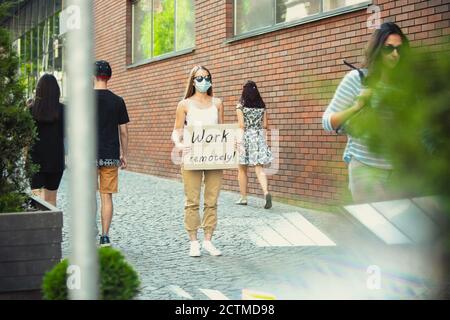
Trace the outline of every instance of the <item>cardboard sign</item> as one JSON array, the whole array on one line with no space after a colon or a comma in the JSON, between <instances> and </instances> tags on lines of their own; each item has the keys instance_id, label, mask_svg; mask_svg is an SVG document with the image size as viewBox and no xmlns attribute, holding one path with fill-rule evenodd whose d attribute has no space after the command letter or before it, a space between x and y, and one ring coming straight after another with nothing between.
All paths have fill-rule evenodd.
<instances>
[{"instance_id":1,"label":"cardboard sign","mask_svg":"<svg viewBox=\"0 0 450 320\"><path fill-rule=\"evenodd\" d=\"M239 156L236 146L236 141L240 130L237 124L218 124L220 125L196 126L186 126L184 129L184 144L190 146L190 152L183 154L183 165L185 170L204 170L225 169L238 168Z\"/></svg>"}]
</instances>

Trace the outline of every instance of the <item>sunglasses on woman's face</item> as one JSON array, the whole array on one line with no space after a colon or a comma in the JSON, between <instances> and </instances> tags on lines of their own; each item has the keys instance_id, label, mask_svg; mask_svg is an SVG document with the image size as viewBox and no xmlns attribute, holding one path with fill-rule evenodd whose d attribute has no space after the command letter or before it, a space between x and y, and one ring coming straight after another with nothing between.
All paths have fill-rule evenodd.
<instances>
[{"instance_id":1,"label":"sunglasses on woman's face","mask_svg":"<svg viewBox=\"0 0 450 320\"><path fill-rule=\"evenodd\" d=\"M390 45L386 45L382 47L382 52L387 55L392 53L395 49L399 55L400 54L402 53L402 45L396 46Z\"/></svg>"},{"instance_id":2,"label":"sunglasses on woman's face","mask_svg":"<svg viewBox=\"0 0 450 320\"><path fill-rule=\"evenodd\" d=\"M207 75L209 76L200 76L194 77L194 80L198 82L202 82L203 80L203 79L208 82L211 82L211 76Z\"/></svg>"}]
</instances>

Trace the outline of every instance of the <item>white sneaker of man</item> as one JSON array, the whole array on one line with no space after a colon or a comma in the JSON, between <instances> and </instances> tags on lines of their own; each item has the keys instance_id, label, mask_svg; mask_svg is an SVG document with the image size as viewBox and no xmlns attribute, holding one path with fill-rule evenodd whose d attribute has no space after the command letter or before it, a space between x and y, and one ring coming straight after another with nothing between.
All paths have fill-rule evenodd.
<instances>
[{"instance_id":1,"label":"white sneaker of man","mask_svg":"<svg viewBox=\"0 0 450 320\"><path fill-rule=\"evenodd\" d=\"M190 249L189 256L193 257L197 257L201 256L200 247L200 243L197 241L190 241Z\"/></svg>"},{"instance_id":2,"label":"white sneaker of man","mask_svg":"<svg viewBox=\"0 0 450 320\"><path fill-rule=\"evenodd\" d=\"M202 248L206 250L210 255L214 256L218 256L222 255L221 251L214 246L211 241L203 241L203 243Z\"/></svg>"}]
</instances>

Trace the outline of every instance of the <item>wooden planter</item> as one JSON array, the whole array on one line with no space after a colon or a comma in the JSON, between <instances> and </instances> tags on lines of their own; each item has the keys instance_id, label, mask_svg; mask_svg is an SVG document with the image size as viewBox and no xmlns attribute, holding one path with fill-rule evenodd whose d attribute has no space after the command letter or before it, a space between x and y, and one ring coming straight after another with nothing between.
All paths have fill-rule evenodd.
<instances>
[{"instance_id":1,"label":"wooden planter","mask_svg":"<svg viewBox=\"0 0 450 320\"><path fill-rule=\"evenodd\" d=\"M41 299L41 288L43 275L61 260L62 252L61 245L62 239L63 216L61 211L36 197L32 197L32 201L39 210L34 212L0 213L0 299Z\"/></svg>"}]
</instances>

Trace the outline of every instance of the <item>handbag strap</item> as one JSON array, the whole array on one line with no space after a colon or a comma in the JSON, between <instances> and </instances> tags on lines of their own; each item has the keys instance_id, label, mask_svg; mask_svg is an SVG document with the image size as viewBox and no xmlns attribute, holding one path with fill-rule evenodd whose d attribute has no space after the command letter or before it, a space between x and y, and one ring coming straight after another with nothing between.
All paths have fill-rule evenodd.
<instances>
[{"instance_id":1,"label":"handbag strap","mask_svg":"<svg viewBox=\"0 0 450 320\"><path fill-rule=\"evenodd\" d=\"M361 69L360 69L346 61L347 60L343 60L343 63L352 69L356 70L358 72L360 79L361 83L364 84L365 76Z\"/></svg>"},{"instance_id":2,"label":"handbag strap","mask_svg":"<svg viewBox=\"0 0 450 320\"><path fill-rule=\"evenodd\" d=\"M350 63L345 60L343 60L343 63L352 69L357 71L358 72L361 83L363 85L365 80L365 76L362 70ZM336 134L340 134L342 131L343 127L345 123L343 123L335 129ZM348 118L346 122L351 119L354 115L353 115L349 118Z\"/></svg>"}]
</instances>

